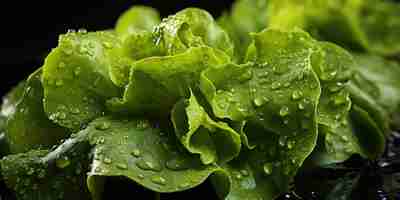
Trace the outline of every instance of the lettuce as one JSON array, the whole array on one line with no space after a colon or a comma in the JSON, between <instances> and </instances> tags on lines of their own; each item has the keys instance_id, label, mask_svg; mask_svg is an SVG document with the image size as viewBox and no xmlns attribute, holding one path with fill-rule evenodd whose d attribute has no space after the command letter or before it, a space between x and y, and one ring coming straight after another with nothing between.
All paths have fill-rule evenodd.
<instances>
[{"instance_id":1,"label":"lettuce","mask_svg":"<svg viewBox=\"0 0 400 200\"><path fill-rule=\"evenodd\" d=\"M114 29L94 32L72 31L61 35L58 44L45 59L44 64L4 97L0 116L0 128L6 139L0 148L6 156L0 161L1 172L7 186L14 191L18 199L36 200L51 199L103 199L106 181L113 177L122 177L157 193L170 193L188 190L209 180L220 198L228 200L243 199L275 199L289 191L298 173L311 167L343 163L356 153L366 160L377 160L384 152L386 135L391 129L398 126L398 108L400 100L399 64L384 57L396 54L398 50L394 42L380 41L360 17L363 9L371 10L372 16L383 11L389 18L397 19L388 2L376 1L377 8L359 1L316 2L284 1L279 5L277 1L239 0L234 5L231 13L226 13L216 21L208 12L195 8L188 8L161 20L156 10L142 6L133 7L121 15ZM329 31L338 26L339 34L347 34L341 40L329 37ZM395 41L397 36L389 30L387 39Z\"/></svg>"}]
</instances>

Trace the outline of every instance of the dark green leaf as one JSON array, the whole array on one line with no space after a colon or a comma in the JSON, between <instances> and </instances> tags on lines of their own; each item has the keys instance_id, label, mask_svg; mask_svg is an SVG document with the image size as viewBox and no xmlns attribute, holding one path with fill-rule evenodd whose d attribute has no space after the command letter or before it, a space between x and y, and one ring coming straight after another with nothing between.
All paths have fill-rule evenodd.
<instances>
[{"instance_id":1,"label":"dark green leaf","mask_svg":"<svg viewBox=\"0 0 400 200\"><path fill-rule=\"evenodd\" d=\"M353 126L354 132L358 139L364 153L366 155L371 159L375 159L382 155L385 149L385 139L384 135L376 123L366 111L356 105L353 105L350 115Z\"/></svg>"},{"instance_id":2,"label":"dark green leaf","mask_svg":"<svg viewBox=\"0 0 400 200\"><path fill-rule=\"evenodd\" d=\"M54 165L50 165L41 159L46 156L48 152L47 150L34 150L23 154L16 154L5 157L1 161L2 174L7 185L10 189L14 190L18 200L53 200L57 199L64 200L72 199L81 200L90 200L89 193L85 187L86 181L83 167L80 163L83 158L77 157L74 161L67 157L61 157L56 161L63 164L58 164L58 166L63 168L54 168Z\"/></svg>"},{"instance_id":3,"label":"dark green leaf","mask_svg":"<svg viewBox=\"0 0 400 200\"><path fill-rule=\"evenodd\" d=\"M39 69L30 76L25 82L23 92L19 100L14 103L14 108L11 105L6 107L8 118L5 132L11 153L21 153L29 150L38 148L40 147L47 148L58 143L60 139L68 137L69 133L66 129L58 126L49 120L43 110L43 88L40 79L42 70Z\"/></svg>"}]
</instances>

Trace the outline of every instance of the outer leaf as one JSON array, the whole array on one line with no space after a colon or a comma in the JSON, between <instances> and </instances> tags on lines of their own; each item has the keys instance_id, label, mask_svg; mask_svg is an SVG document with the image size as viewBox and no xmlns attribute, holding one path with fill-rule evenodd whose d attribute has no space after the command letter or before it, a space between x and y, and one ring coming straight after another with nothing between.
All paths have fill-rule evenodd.
<instances>
[{"instance_id":1,"label":"outer leaf","mask_svg":"<svg viewBox=\"0 0 400 200\"><path fill-rule=\"evenodd\" d=\"M239 154L241 145L240 135L233 130L225 123L213 121L206 112L203 107L201 107L197 101L196 97L192 94L188 100L183 99L177 103L172 111L172 121L174 124L176 134L188 151L192 153L199 154L201 159L204 164L210 164L217 161L221 163L229 161L236 157Z\"/></svg>"},{"instance_id":2,"label":"outer leaf","mask_svg":"<svg viewBox=\"0 0 400 200\"><path fill-rule=\"evenodd\" d=\"M253 156L259 152L249 152L241 154L243 155L237 160L223 166L225 173L217 173L210 177L217 193L220 197L220 199L230 200L243 199L275 199L282 191L277 184L274 183L272 176L265 174L263 164L259 165L260 161L265 159L261 155ZM273 167L272 163L271 165L266 167Z\"/></svg>"},{"instance_id":3,"label":"outer leaf","mask_svg":"<svg viewBox=\"0 0 400 200\"><path fill-rule=\"evenodd\" d=\"M180 191L194 187L203 182L210 174L219 168L212 165L202 165L197 158L184 151L181 151L173 136L168 133L161 132L146 121L140 120L123 120L106 117L95 120L83 132L88 133L91 143L94 147L94 158L89 176L88 183L89 188L94 194L98 194L101 189L98 184L99 178L110 176L124 176L140 184L149 189L159 192L175 192Z\"/></svg>"},{"instance_id":4,"label":"outer leaf","mask_svg":"<svg viewBox=\"0 0 400 200\"><path fill-rule=\"evenodd\" d=\"M142 115L145 113L155 116L166 115L177 101L183 97L189 97L189 88L197 83L201 71L211 66L215 66L227 62L226 57L220 57L220 55L216 55L213 49L206 47L198 47L192 48L185 52L174 56L155 57L151 57L135 62L130 75L130 81L125 90L123 99L117 99L115 98L108 102L109 108L116 112L125 112Z\"/></svg>"},{"instance_id":5,"label":"outer leaf","mask_svg":"<svg viewBox=\"0 0 400 200\"><path fill-rule=\"evenodd\" d=\"M364 153L371 159L375 159L382 155L385 149L385 139L384 135L381 131L376 123L371 117L368 112L359 107L354 105L351 112L351 121L354 127L354 131L359 140L360 143L363 148Z\"/></svg>"},{"instance_id":6,"label":"outer leaf","mask_svg":"<svg viewBox=\"0 0 400 200\"><path fill-rule=\"evenodd\" d=\"M305 33L300 31L286 32L275 30L267 30L254 35L256 54L255 63L241 66L227 65L217 68L210 68L203 73L201 87L203 93L209 101L215 115L220 118L226 118L235 122L248 121L245 131L251 145L260 146L261 150L257 150L264 156L256 156L260 161L257 165L276 163L276 167L270 172L277 184L280 192L287 189L288 183L304 160L311 152L315 146L317 137L317 107L320 94L320 87L318 79L312 68L311 61L314 45L312 39ZM236 78L227 78L228 75Z\"/></svg>"},{"instance_id":7,"label":"outer leaf","mask_svg":"<svg viewBox=\"0 0 400 200\"><path fill-rule=\"evenodd\" d=\"M2 174L7 185L10 189L14 190L18 200L52 200L56 199L65 200L71 199L84 200L90 199L85 184L84 172L82 170L82 165L75 161L82 159L83 158L78 158L74 161L63 158L63 165L58 165L64 168L51 168L56 166L45 163L42 162L42 158L49 152L45 150L35 150L22 154L16 154L5 157L1 161Z\"/></svg>"},{"instance_id":8,"label":"outer leaf","mask_svg":"<svg viewBox=\"0 0 400 200\"><path fill-rule=\"evenodd\" d=\"M65 127L76 130L98 116L101 116L104 111L104 103L107 98L118 96L120 92L110 79L109 72L112 60L108 58L108 53L110 49L110 44L117 44L118 40L113 33L107 32L98 32L94 33L69 33L61 36L58 47L53 50L46 59L43 68L42 80L44 87L44 107L47 114L51 120Z\"/></svg>"},{"instance_id":9,"label":"outer leaf","mask_svg":"<svg viewBox=\"0 0 400 200\"><path fill-rule=\"evenodd\" d=\"M357 139L353 133L351 125L348 122L348 115L351 105L350 95L346 88L347 84L351 77L353 68L355 64L351 55L339 47L333 44L322 42L317 42L320 49L313 57L313 66L319 77L322 90L320 101L318 107L319 136L323 143L323 152L316 151L313 156L315 161L321 165L325 165L335 162L341 162L347 159L354 153L362 153Z\"/></svg>"},{"instance_id":10,"label":"outer leaf","mask_svg":"<svg viewBox=\"0 0 400 200\"><path fill-rule=\"evenodd\" d=\"M5 118L7 118L15 113L16 109L16 106L24 92L25 86L25 81L22 81L16 86L9 92L3 97L2 102L0 115L4 117Z\"/></svg>"},{"instance_id":11,"label":"outer leaf","mask_svg":"<svg viewBox=\"0 0 400 200\"><path fill-rule=\"evenodd\" d=\"M353 0L335 1L313 0L307 1L289 0L284 1L270 1L269 5L269 20L272 27L288 28L299 27L306 29L315 35L327 40L355 50L365 50L383 55L390 56L397 55L400 50L399 42L400 24L398 10L400 6L396 3L387 1L365 0Z\"/></svg>"},{"instance_id":12,"label":"outer leaf","mask_svg":"<svg viewBox=\"0 0 400 200\"><path fill-rule=\"evenodd\" d=\"M390 116L390 120L393 120L394 117L399 110L400 100L400 81L397 79L400 74L400 65L395 62L386 60L378 56L368 55L355 55L356 61L355 69L360 77L356 78L354 82L365 93L369 96ZM360 80L363 79L363 82L357 82L357 80Z\"/></svg>"},{"instance_id":13,"label":"outer leaf","mask_svg":"<svg viewBox=\"0 0 400 200\"><path fill-rule=\"evenodd\" d=\"M163 21L156 29L154 33L157 41L156 44L161 45L165 48L168 55L175 55L176 53L180 53L191 47L202 46L206 45L220 50L224 52L228 55L232 56L233 52L233 45L227 33L217 25L212 16L206 11L194 8L189 8L181 11L176 14L165 19Z\"/></svg>"},{"instance_id":14,"label":"outer leaf","mask_svg":"<svg viewBox=\"0 0 400 200\"><path fill-rule=\"evenodd\" d=\"M6 105L3 110L8 115L8 119L6 127L6 137L9 144L10 150L13 153L18 153L25 152L31 149L42 147L50 147L55 144L61 139L67 137L69 134L67 130L52 123L47 117L43 110L43 106L42 102L43 96L43 88L40 80L41 70L39 69L28 78L22 90L22 84L17 89L20 97L18 101L14 102L15 99L11 97L8 100L9 102L2 105ZM19 92L23 91L23 93Z\"/></svg>"},{"instance_id":15,"label":"outer leaf","mask_svg":"<svg viewBox=\"0 0 400 200\"><path fill-rule=\"evenodd\" d=\"M144 6L134 6L124 12L119 18L116 24L115 30L123 40L129 36L129 35L143 31L151 32L155 26L159 24L161 20L158 11L150 7Z\"/></svg>"}]
</instances>

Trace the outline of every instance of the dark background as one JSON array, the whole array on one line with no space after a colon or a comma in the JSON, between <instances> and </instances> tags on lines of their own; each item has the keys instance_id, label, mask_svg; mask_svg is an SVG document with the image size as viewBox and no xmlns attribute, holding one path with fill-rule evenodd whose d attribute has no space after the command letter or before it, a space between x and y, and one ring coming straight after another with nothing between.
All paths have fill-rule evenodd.
<instances>
[{"instance_id":1,"label":"dark background","mask_svg":"<svg viewBox=\"0 0 400 200\"><path fill-rule=\"evenodd\" d=\"M0 4L0 24L1 28L0 47L0 64L1 68L0 75L0 96L7 92L11 87L27 76L35 69L41 66L46 55L51 49L57 46L58 35L67 32L68 29L74 29L85 28L89 31L101 30L113 27L119 15L131 6L137 4L147 5L158 9L163 17L176 12L186 7L199 7L208 10L215 17L219 16L222 10L229 9L233 0L129 0L87 1L83 0L79 1L74 0L64 1L30 1L19 1L9 2L5 5Z\"/></svg>"}]
</instances>

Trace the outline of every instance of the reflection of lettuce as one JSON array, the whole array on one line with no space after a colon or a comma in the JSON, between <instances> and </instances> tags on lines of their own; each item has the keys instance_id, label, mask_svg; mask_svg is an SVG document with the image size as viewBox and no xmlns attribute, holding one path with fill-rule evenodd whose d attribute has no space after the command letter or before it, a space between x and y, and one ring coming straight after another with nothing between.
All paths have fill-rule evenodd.
<instances>
[{"instance_id":1,"label":"reflection of lettuce","mask_svg":"<svg viewBox=\"0 0 400 200\"><path fill-rule=\"evenodd\" d=\"M177 192L193 188L209 178L221 199L272 199L289 190L289 186L307 158L312 165L322 165L343 162L356 153L367 159L374 159L382 155L385 134L391 126L396 126L400 87L397 77L400 73L398 64L375 55L351 54L335 44L316 40L303 30L292 27L312 28L323 34L310 18L306 9L289 0L277 6L273 1L241 0L236 3L231 14L226 14L217 22L204 10L192 8L183 10L160 21L157 11L146 7L133 7L122 15L114 30L94 32L78 31L60 35L59 44L47 57L43 66L4 97L0 118L0 131L4 132L8 148L11 154L1 160L1 170L7 186L14 191L18 199L46 200L61 199L101 199L105 181L110 177L123 176L150 190L161 193ZM322 14L321 9L334 5L315 4L314 14ZM280 9L296 9L296 16L284 15ZM377 52L396 52L396 47L383 45L386 50ZM376 39L367 48L376 51ZM347 19L343 12L339 17Z\"/></svg>"}]
</instances>

